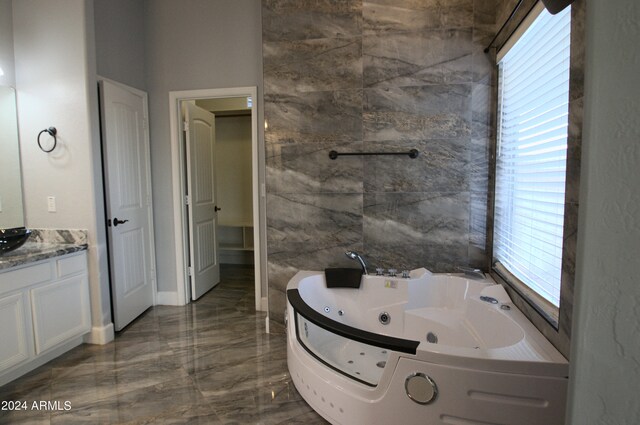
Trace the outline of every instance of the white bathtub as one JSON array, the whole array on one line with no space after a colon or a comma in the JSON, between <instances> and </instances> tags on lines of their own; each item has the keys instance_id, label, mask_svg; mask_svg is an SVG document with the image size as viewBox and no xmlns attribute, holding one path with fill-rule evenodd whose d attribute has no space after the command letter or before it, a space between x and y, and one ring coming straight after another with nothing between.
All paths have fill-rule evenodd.
<instances>
[{"instance_id":1,"label":"white bathtub","mask_svg":"<svg viewBox=\"0 0 640 425\"><path fill-rule=\"evenodd\" d=\"M360 288L326 288L323 272L301 271L287 285L287 302L288 367L295 386L306 401L321 415L333 424L353 425L364 424L447 424L460 425L483 424L551 425L564 423L568 370L568 362L539 332L513 304L502 287L491 280L471 280L459 275L433 274L425 269L411 271L410 278L363 276Z\"/></svg>"}]
</instances>

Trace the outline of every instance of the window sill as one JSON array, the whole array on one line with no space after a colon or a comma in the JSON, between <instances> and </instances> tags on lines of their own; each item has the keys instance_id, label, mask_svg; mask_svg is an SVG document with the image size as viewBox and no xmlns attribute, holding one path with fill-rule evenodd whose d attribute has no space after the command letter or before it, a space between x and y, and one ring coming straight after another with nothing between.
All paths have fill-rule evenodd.
<instances>
[{"instance_id":1,"label":"window sill","mask_svg":"<svg viewBox=\"0 0 640 425\"><path fill-rule=\"evenodd\" d=\"M500 279L500 281L511 288L539 314L547 322L558 331L559 325L559 308L549 302L534 291L512 274L503 266L499 262L495 262L492 270Z\"/></svg>"}]
</instances>

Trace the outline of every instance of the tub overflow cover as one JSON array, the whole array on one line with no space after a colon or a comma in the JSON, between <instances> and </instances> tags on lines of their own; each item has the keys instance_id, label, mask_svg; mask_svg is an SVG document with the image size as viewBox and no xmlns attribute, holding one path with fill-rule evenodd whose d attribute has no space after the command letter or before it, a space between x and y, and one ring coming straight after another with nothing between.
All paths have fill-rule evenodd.
<instances>
[{"instance_id":1,"label":"tub overflow cover","mask_svg":"<svg viewBox=\"0 0 640 425\"><path fill-rule=\"evenodd\" d=\"M418 372L407 377L405 381L405 389L408 397L413 401L419 404L423 404L424 405L432 403L436 398L438 393L437 386L433 380L427 375Z\"/></svg>"}]
</instances>

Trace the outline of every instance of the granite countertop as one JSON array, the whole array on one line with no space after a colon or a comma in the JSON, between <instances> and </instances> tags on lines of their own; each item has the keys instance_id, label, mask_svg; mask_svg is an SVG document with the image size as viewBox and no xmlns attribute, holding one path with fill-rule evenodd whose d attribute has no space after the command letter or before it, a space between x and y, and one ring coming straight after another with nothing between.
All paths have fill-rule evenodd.
<instances>
[{"instance_id":1,"label":"granite countertop","mask_svg":"<svg viewBox=\"0 0 640 425\"><path fill-rule=\"evenodd\" d=\"M17 249L0 255L0 271L26 264L79 251L86 250L88 246L87 241L86 231L82 230L62 230L40 229L32 229L32 234L24 245Z\"/></svg>"}]
</instances>

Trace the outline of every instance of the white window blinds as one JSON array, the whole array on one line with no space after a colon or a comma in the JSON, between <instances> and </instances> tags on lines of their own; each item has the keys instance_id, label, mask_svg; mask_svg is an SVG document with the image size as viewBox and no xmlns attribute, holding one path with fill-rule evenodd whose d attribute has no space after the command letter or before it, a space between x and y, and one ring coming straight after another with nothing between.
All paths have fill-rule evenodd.
<instances>
[{"instance_id":1,"label":"white window blinds","mask_svg":"<svg viewBox=\"0 0 640 425\"><path fill-rule=\"evenodd\" d=\"M563 235L565 180L567 140L570 42L570 7L555 16L542 9L536 19L530 19L528 28L516 35L519 39L508 44L508 51L499 52L499 108L494 234L494 256L497 263L555 307L559 306Z\"/></svg>"}]
</instances>

